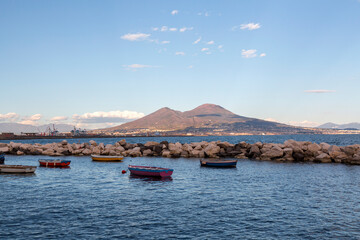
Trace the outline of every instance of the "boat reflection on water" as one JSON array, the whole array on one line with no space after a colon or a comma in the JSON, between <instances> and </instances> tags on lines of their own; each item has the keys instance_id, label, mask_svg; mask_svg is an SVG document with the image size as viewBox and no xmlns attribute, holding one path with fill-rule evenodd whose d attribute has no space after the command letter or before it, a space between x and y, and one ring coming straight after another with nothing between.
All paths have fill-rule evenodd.
<instances>
[{"instance_id":1,"label":"boat reflection on water","mask_svg":"<svg viewBox=\"0 0 360 240\"><path fill-rule=\"evenodd\" d=\"M169 182L173 180L172 177L159 178L157 177L142 176L130 174L129 177L131 179L136 179L141 180L147 182Z\"/></svg>"}]
</instances>

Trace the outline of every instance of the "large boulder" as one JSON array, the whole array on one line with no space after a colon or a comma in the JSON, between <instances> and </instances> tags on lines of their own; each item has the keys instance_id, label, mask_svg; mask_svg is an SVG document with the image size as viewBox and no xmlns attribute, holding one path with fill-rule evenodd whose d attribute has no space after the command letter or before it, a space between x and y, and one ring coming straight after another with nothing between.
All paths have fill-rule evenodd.
<instances>
[{"instance_id":1,"label":"large boulder","mask_svg":"<svg viewBox=\"0 0 360 240\"><path fill-rule=\"evenodd\" d=\"M262 154L260 155L260 159L265 160L272 160L274 159L283 157L284 153L283 149L276 145L274 145L270 148L264 148L264 146L261 150Z\"/></svg>"},{"instance_id":2,"label":"large boulder","mask_svg":"<svg viewBox=\"0 0 360 240\"><path fill-rule=\"evenodd\" d=\"M83 155L91 155L92 153L93 152L89 149L84 149L82 152Z\"/></svg>"},{"instance_id":3,"label":"large boulder","mask_svg":"<svg viewBox=\"0 0 360 240\"><path fill-rule=\"evenodd\" d=\"M220 151L220 147L217 145L213 143L211 143L205 147L204 151L207 157L212 158L218 158L218 155L217 155Z\"/></svg>"},{"instance_id":4,"label":"large boulder","mask_svg":"<svg viewBox=\"0 0 360 240\"><path fill-rule=\"evenodd\" d=\"M152 147L160 144L158 142L150 141L148 142L147 142L143 145L147 147Z\"/></svg>"},{"instance_id":5,"label":"large boulder","mask_svg":"<svg viewBox=\"0 0 360 240\"><path fill-rule=\"evenodd\" d=\"M153 156L153 151L149 149L147 149L143 151L143 156Z\"/></svg>"},{"instance_id":6,"label":"large boulder","mask_svg":"<svg viewBox=\"0 0 360 240\"><path fill-rule=\"evenodd\" d=\"M0 147L0 153L5 153L9 152L10 148L7 146L3 147Z\"/></svg>"},{"instance_id":7,"label":"large boulder","mask_svg":"<svg viewBox=\"0 0 360 240\"><path fill-rule=\"evenodd\" d=\"M92 140L89 141L89 142L91 146L92 146L96 147L97 145L96 141Z\"/></svg>"},{"instance_id":8,"label":"large boulder","mask_svg":"<svg viewBox=\"0 0 360 240\"><path fill-rule=\"evenodd\" d=\"M328 163L332 162L331 157L326 153L321 153L320 155L316 156L316 160L314 161L324 163Z\"/></svg>"},{"instance_id":9,"label":"large boulder","mask_svg":"<svg viewBox=\"0 0 360 240\"><path fill-rule=\"evenodd\" d=\"M247 155L248 158L255 158L260 156L261 154L260 147L259 149L258 145L254 144L255 145L252 145L248 154Z\"/></svg>"}]
</instances>

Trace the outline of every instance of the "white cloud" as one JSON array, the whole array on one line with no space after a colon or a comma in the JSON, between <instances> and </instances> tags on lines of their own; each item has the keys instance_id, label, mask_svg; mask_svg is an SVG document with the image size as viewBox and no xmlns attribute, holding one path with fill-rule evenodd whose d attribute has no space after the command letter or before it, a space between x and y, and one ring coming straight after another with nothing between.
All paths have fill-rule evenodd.
<instances>
[{"instance_id":1,"label":"white cloud","mask_svg":"<svg viewBox=\"0 0 360 240\"><path fill-rule=\"evenodd\" d=\"M171 42L169 41L162 41L161 44L169 44Z\"/></svg>"},{"instance_id":2,"label":"white cloud","mask_svg":"<svg viewBox=\"0 0 360 240\"><path fill-rule=\"evenodd\" d=\"M169 31L177 31L177 28L169 28Z\"/></svg>"},{"instance_id":3,"label":"white cloud","mask_svg":"<svg viewBox=\"0 0 360 240\"><path fill-rule=\"evenodd\" d=\"M207 51L209 51L209 48L202 48L201 50L202 52Z\"/></svg>"},{"instance_id":4,"label":"white cloud","mask_svg":"<svg viewBox=\"0 0 360 240\"><path fill-rule=\"evenodd\" d=\"M215 43L212 39L211 41L210 41L205 44L211 45Z\"/></svg>"},{"instance_id":5,"label":"white cloud","mask_svg":"<svg viewBox=\"0 0 360 240\"><path fill-rule=\"evenodd\" d=\"M246 30L251 30L249 31L258 29L262 26L258 23L249 23L247 24L243 24L235 26L234 26L230 29L233 31L239 30L237 29Z\"/></svg>"},{"instance_id":6,"label":"white cloud","mask_svg":"<svg viewBox=\"0 0 360 240\"><path fill-rule=\"evenodd\" d=\"M35 115L23 117L22 120L23 121L17 122L21 124L26 124L33 125L37 123L42 117L42 115L40 114L33 114Z\"/></svg>"},{"instance_id":7,"label":"white cloud","mask_svg":"<svg viewBox=\"0 0 360 240\"><path fill-rule=\"evenodd\" d=\"M183 52L176 52L175 55L179 55L184 56L186 54Z\"/></svg>"},{"instance_id":8,"label":"white cloud","mask_svg":"<svg viewBox=\"0 0 360 240\"><path fill-rule=\"evenodd\" d=\"M302 121L299 121L301 122L295 121L289 121L287 124L294 126L305 127L316 127L320 125L320 124L316 122L313 122L306 120Z\"/></svg>"},{"instance_id":9,"label":"white cloud","mask_svg":"<svg viewBox=\"0 0 360 240\"><path fill-rule=\"evenodd\" d=\"M267 56L266 55L266 53L262 53L258 56L263 57Z\"/></svg>"},{"instance_id":10,"label":"white cloud","mask_svg":"<svg viewBox=\"0 0 360 240\"><path fill-rule=\"evenodd\" d=\"M222 49L223 47L223 45L219 45L218 48L218 49Z\"/></svg>"},{"instance_id":11,"label":"white cloud","mask_svg":"<svg viewBox=\"0 0 360 240\"><path fill-rule=\"evenodd\" d=\"M240 29L244 30L248 29L246 30L253 30L258 29L262 26L258 23L249 23L247 24L242 24L240 25Z\"/></svg>"},{"instance_id":12,"label":"white cloud","mask_svg":"<svg viewBox=\"0 0 360 240\"><path fill-rule=\"evenodd\" d=\"M130 34L126 34L122 36L121 35L121 39L131 41L142 41L147 39L150 35L151 34L139 33L132 34L128 33Z\"/></svg>"},{"instance_id":13,"label":"white cloud","mask_svg":"<svg viewBox=\"0 0 360 240\"><path fill-rule=\"evenodd\" d=\"M242 53L241 54L243 58L253 58L257 56L256 51L258 50L254 49L250 49L248 50L242 49Z\"/></svg>"},{"instance_id":14,"label":"white cloud","mask_svg":"<svg viewBox=\"0 0 360 240\"><path fill-rule=\"evenodd\" d=\"M158 31L160 29L157 27L153 27L152 30L154 31Z\"/></svg>"},{"instance_id":15,"label":"white cloud","mask_svg":"<svg viewBox=\"0 0 360 240\"><path fill-rule=\"evenodd\" d=\"M182 32L193 30L193 27L182 27L184 28L180 28L179 31Z\"/></svg>"},{"instance_id":16,"label":"white cloud","mask_svg":"<svg viewBox=\"0 0 360 240\"><path fill-rule=\"evenodd\" d=\"M305 90L305 92L310 93L326 93L337 92L334 90Z\"/></svg>"},{"instance_id":17,"label":"white cloud","mask_svg":"<svg viewBox=\"0 0 360 240\"><path fill-rule=\"evenodd\" d=\"M195 66L192 65L189 65L188 68L191 69Z\"/></svg>"},{"instance_id":18,"label":"white cloud","mask_svg":"<svg viewBox=\"0 0 360 240\"><path fill-rule=\"evenodd\" d=\"M133 111L114 111L104 112L98 111L100 112L86 113L81 115L75 114L71 117L77 123L89 123L93 124L98 123L123 123L128 121L137 119L146 116L142 113L140 113Z\"/></svg>"},{"instance_id":19,"label":"white cloud","mask_svg":"<svg viewBox=\"0 0 360 240\"><path fill-rule=\"evenodd\" d=\"M135 69L149 68L156 67L154 66L149 65L137 64L132 64L130 65L123 65L124 68L128 69L137 70Z\"/></svg>"},{"instance_id":20,"label":"white cloud","mask_svg":"<svg viewBox=\"0 0 360 240\"><path fill-rule=\"evenodd\" d=\"M200 42L201 41L201 37L198 38L198 39L193 42L193 44L196 44Z\"/></svg>"},{"instance_id":21,"label":"white cloud","mask_svg":"<svg viewBox=\"0 0 360 240\"><path fill-rule=\"evenodd\" d=\"M64 121L68 119L68 117L64 116L57 116L52 118L49 120L55 122Z\"/></svg>"},{"instance_id":22,"label":"white cloud","mask_svg":"<svg viewBox=\"0 0 360 240\"><path fill-rule=\"evenodd\" d=\"M20 116L17 114L12 112L10 113L4 114L0 114L0 121L11 121L9 122L16 121Z\"/></svg>"},{"instance_id":23,"label":"white cloud","mask_svg":"<svg viewBox=\"0 0 360 240\"><path fill-rule=\"evenodd\" d=\"M166 26L162 26L160 30L162 32L164 32L168 30L168 27Z\"/></svg>"},{"instance_id":24,"label":"white cloud","mask_svg":"<svg viewBox=\"0 0 360 240\"><path fill-rule=\"evenodd\" d=\"M207 17L210 16L210 13L206 11L202 12L199 12L198 14L199 16L203 16Z\"/></svg>"},{"instance_id":25,"label":"white cloud","mask_svg":"<svg viewBox=\"0 0 360 240\"><path fill-rule=\"evenodd\" d=\"M170 13L173 15L175 15L179 13L179 11L178 10L174 10Z\"/></svg>"}]
</instances>

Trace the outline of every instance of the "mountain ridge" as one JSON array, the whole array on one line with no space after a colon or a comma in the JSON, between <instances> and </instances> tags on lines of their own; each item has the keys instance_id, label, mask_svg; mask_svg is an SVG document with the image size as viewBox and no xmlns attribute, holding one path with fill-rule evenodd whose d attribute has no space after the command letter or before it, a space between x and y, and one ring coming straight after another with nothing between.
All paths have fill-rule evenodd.
<instances>
[{"instance_id":1,"label":"mountain ridge","mask_svg":"<svg viewBox=\"0 0 360 240\"><path fill-rule=\"evenodd\" d=\"M154 132L158 131L163 132L171 132L183 134L194 133L217 133L221 132L228 133L255 133L260 134L264 132L279 133L293 133L310 131L300 127L296 127L274 122L267 121L259 119L246 117L238 115L218 105L206 103L208 104L203 104L191 110L182 112L166 107L160 109L139 119L110 128L102 129L100 130L107 132L112 132L145 131Z\"/></svg>"}]
</instances>

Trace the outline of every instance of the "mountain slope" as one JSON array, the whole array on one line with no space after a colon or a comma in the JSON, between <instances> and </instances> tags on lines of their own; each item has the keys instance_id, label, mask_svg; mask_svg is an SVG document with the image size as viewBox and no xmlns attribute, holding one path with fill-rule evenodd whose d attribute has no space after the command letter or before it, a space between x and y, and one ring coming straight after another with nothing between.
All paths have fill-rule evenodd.
<instances>
[{"instance_id":1,"label":"mountain slope","mask_svg":"<svg viewBox=\"0 0 360 240\"><path fill-rule=\"evenodd\" d=\"M173 110L169 108L163 108L140 119L117 126L101 130L105 132L121 132L141 130L148 131L162 131L175 132L184 134L189 133L215 132L250 133L248 132L257 133L267 132L282 133L294 133L304 131L304 129L283 124L245 117L237 115L228 110L218 105L210 104L204 104L192 110L183 112Z\"/></svg>"},{"instance_id":2,"label":"mountain slope","mask_svg":"<svg viewBox=\"0 0 360 240\"><path fill-rule=\"evenodd\" d=\"M360 131L360 123L355 123L357 122L345 124L337 124L329 122L324 124L323 124L317 127L317 128L321 128L336 129L359 129Z\"/></svg>"}]
</instances>

